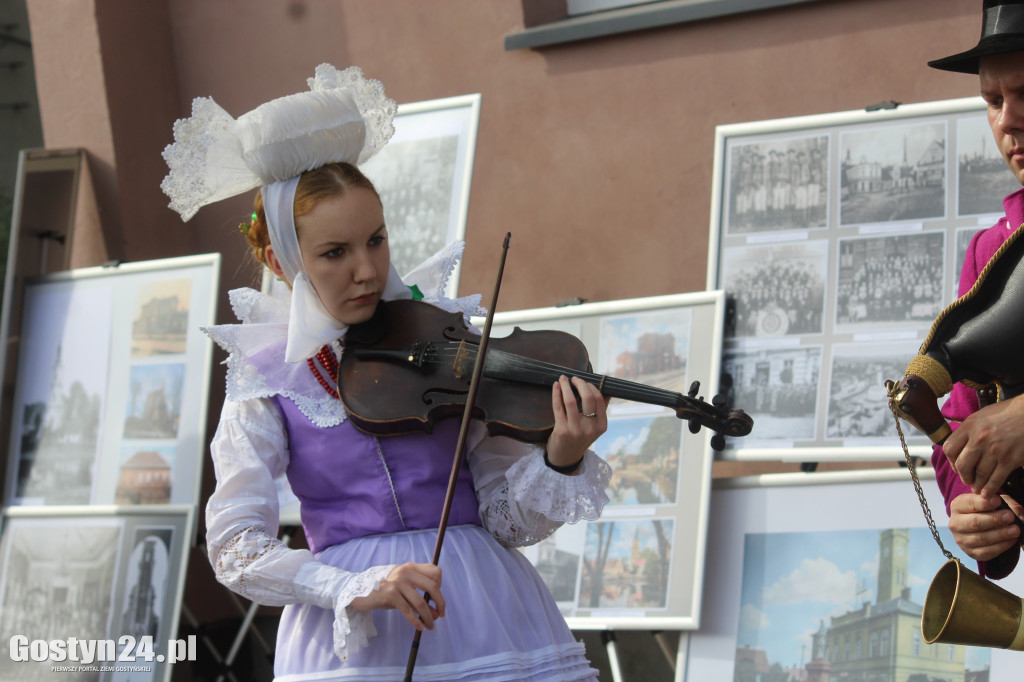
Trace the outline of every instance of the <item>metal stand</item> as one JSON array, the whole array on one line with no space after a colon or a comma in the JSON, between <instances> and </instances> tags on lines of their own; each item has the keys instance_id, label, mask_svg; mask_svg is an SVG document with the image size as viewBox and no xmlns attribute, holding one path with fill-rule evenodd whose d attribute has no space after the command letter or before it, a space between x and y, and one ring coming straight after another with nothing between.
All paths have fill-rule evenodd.
<instances>
[{"instance_id":1,"label":"metal stand","mask_svg":"<svg viewBox=\"0 0 1024 682\"><path fill-rule=\"evenodd\" d=\"M622 682L623 679L620 666L619 661L616 643L616 636L614 631L609 630L601 632L601 637L607 652L612 677L614 682Z\"/></svg>"}]
</instances>

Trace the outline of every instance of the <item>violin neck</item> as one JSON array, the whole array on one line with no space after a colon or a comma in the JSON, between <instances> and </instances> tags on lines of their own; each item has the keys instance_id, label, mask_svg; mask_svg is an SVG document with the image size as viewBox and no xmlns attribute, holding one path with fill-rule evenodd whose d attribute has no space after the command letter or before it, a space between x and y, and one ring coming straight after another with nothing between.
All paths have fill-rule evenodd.
<instances>
[{"instance_id":1,"label":"violin neck","mask_svg":"<svg viewBox=\"0 0 1024 682\"><path fill-rule=\"evenodd\" d=\"M485 375L492 378L532 384L549 386L557 381L560 376L578 377L599 388L602 395L632 401L678 409L686 399L679 393L624 380L605 375L557 365L529 360L513 354L497 350L491 350L487 355L484 370Z\"/></svg>"}]
</instances>

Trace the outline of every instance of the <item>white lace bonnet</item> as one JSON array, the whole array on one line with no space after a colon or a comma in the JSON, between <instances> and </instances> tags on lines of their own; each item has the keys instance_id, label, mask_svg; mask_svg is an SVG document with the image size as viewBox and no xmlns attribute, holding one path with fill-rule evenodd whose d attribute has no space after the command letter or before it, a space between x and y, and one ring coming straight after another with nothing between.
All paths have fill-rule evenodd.
<instances>
[{"instance_id":1,"label":"white lace bonnet","mask_svg":"<svg viewBox=\"0 0 1024 682\"><path fill-rule=\"evenodd\" d=\"M194 99L191 118L178 120L173 127L175 141L162 152L170 170L160 187L170 199L170 207L188 221L202 206L261 187L271 245L293 290L286 361L303 361L344 331L344 326L328 314L308 279L296 237L293 209L296 188L300 174L332 162L364 163L383 147L394 133L393 121L398 105L386 96L380 81L364 79L361 69L353 66L341 71L328 64L320 64L308 80L309 91L274 99L235 119L207 96ZM389 299L410 295L392 265L384 296Z\"/></svg>"}]
</instances>

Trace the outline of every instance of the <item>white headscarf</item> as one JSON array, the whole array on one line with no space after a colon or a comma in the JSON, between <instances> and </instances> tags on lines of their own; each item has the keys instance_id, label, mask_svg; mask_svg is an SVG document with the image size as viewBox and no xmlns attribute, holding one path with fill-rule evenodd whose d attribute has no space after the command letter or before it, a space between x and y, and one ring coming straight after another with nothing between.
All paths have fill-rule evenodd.
<instances>
[{"instance_id":1,"label":"white headscarf","mask_svg":"<svg viewBox=\"0 0 1024 682\"><path fill-rule=\"evenodd\" d=\"M285 362L301 362L316 354L321 347L343 336L347 327L329 313L311 283L300 252L294 220L294 199L299 177L265 185L261 190L270 240L286 280L290 281L292 289L288 339L285 355ZM412 297L392 263L383 295L384 300Z\"/></svg>"}]
</instances>

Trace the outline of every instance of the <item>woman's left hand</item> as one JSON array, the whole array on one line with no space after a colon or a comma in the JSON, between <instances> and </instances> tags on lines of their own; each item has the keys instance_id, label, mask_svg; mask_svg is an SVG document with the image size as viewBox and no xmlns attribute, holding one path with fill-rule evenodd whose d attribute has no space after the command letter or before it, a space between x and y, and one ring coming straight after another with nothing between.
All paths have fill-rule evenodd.
<instances>
[{"instance_id":1,"label":"woman's left hand","mask_svg":"<svg viewBox=\"0 0 1024 682\"><path fill-rule=\"evenodd\" d=\"M577 377L571 379L562 375L552 388L552 404L555 420L554 429L547 443L548 462L556 466L570 466L580 461L587 450L607 429L607 406L610 399L602 395L597 387ZM579 404L573 389L580 395Z\"/></svg>"}]
</instances>

